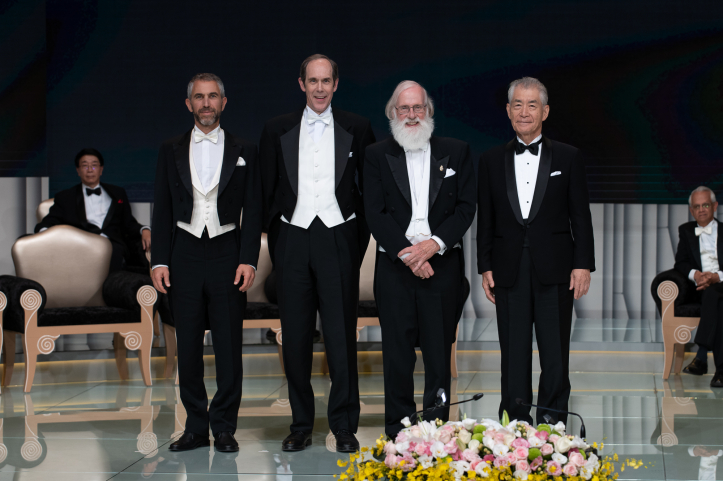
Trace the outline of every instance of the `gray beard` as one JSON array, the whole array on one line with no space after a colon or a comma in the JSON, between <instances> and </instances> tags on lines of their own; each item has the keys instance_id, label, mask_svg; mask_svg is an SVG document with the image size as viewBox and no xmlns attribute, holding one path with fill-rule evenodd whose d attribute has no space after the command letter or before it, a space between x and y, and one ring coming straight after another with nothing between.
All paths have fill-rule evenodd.
<instances>
[{"instance_id":1,"label":"gray beard","mask_svg":"<svg viewBox=\"0 0 723 481\"><path fill-rule=\"evenodd\" d=\"M202 120L199 114L194 113L195 118L201 125L206 126L210 126L214 124L218 121L220 117L220 113L216 112L214 116L210 118L207 118Z\"/></svg>"},{"instance_id":2,"label":"gray beard","mask_svg":"<svg viewBox=\"0 0 723 481\"><path fill-rule=\"evenodd\" d=\"M417 150L422 149L426 146L430 139L434 129L434 122L433 118L429 117L424 119L417 119L419 123L417 128L411 129L404 127L408 119L401 120L399 119L390 119L390 126L393 137L402 148L406 150Z\"/></svg>"}]
</instances>

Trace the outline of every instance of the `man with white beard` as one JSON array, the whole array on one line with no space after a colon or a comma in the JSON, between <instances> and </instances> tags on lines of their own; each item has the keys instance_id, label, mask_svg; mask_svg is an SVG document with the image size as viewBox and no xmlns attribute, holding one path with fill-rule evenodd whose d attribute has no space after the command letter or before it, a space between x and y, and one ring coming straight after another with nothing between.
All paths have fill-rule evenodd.
<instances>
[{"instance_id":1,"label":"man with white beard","mask_svg":"<svg viewBox=\"0 0 723 481\"><path fill-rule=\"evenodd\" d=\"M461 293L464 274L462 238L475 216L476 185L473 176L473 168L468 144L459 140L434 136L433 103L422 86L413 81L404 81L398 85L386 106L386 114L390 121L392 137L367 147L364 171L364 204L368 224L377 244L374 293L379 312L382 337L385 395L385 432L393 439L403 427L401 420L416 411L413 374L416 360L415 345L421 346L425 369L424 409L434 407L438 390L443 387L449 399L451 379L450 365L451 351L464 300ZM426 414L424 418L448 420L449 408L441 408Z\"/></svg>"}]
</instances>

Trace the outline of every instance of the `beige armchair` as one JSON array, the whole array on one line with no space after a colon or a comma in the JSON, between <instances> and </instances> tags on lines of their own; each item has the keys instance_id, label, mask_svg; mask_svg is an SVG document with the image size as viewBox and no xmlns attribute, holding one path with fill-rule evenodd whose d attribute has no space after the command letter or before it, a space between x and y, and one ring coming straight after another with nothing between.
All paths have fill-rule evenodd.
<instances>
[{"instance_id":1,"label":"beige armchair","mask_svg":"<svg viewBox=\"0 0 723 481\"><path fill-rule=\"evenodd\" d=\"M56 339L62 334L115 333L116 362L121 380L128 377L125 349L137 350L143 379L147 386L151 386L150 358L153 336L152 317L157 294L148 277L128 272L117 272L107 276L112 248L108 239L68 226L54 226L44 232L18 239L12 249L12 255L19 282L34 283L34 288L23 289L19 301L24 311L22 336L26 361L25 392L31 391L38 353L49 354L54 348ZM12 373L12 355L7 355L4 370L4 385L9 384ZM5 336L5 352L14 353L14 336Z\"/></svg>"}]
</instances>

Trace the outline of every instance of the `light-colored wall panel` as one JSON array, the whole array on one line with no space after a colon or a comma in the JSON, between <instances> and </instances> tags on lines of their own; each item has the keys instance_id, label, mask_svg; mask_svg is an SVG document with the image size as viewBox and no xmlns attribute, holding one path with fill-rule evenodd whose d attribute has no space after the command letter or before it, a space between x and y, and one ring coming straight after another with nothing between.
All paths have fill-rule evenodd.
<instances>
[{"instance_id":1,"label":"light-colored wall panel","mask_svg":"<svg viewBox=\"0 0 723 481\"><path fill-rule=\"evenodd\" d=\"M11 256L11 248L17 238L26 233L27 220L26 205L26 178L6 177L0 179L0 275L5 274L14 275L15 271Z\"/></svg>"}]
</instances>

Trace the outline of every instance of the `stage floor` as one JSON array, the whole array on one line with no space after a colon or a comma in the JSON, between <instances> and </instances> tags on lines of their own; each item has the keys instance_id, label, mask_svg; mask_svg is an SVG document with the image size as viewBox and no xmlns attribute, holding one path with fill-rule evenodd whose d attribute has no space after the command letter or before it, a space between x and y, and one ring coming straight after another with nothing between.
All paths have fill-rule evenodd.
<instances>
[{"instance_id":1,"label":"stage floor","mask_svg":"<svg viewBox=\"0 0 723 481\"><path fill-rule=\"evenodd\" d=\"M177 454L167 451L173 435L183 429L185 414L178 401L178 390L171 380L155 379L153 388L145 388L137 371L132 371L132 381L105 381L115 368L111 360L65 361L41 363L31 395L22 394L23 364L17 365L12 386L4 389L0 398L3 419L0 428L0 481L11 480L163 480L271 480L282 481L322 479L333 480L332 475L341 473L336 461L348 457L334 452L325 413L330 381L326 375L313 375L317 414L312 447L301 453L282 453L281 441L287 434L291 418L285 379L278 371L278 355L269 352L245 355L244 391L236 435L242 450L236 455L217 453L212 448ZM624 362L628 355L631 369L638 353L617 352L614 356L598 353L587 353L588 365L599 367L595 372L573 372L570 409L581 414L586 421L588 440L604 441L604 452L643 460L649 467L636 470L627 468L620 479L689 480L699 479L702 464L715 466L723 448L723 391L709 388L711 376L672 375L667 382L656 372L604 372L604 364L614 358L616 363ZM452 388L459 401L481 391L486 394L480 402L464 404L456 415L476 418L497 416L499 398L499 372L483 358L489 351L460 352L460 373ZM363 445L370 445L383 431L384 388L379 353L367 352L360 361L360 387L363 405L358 438ZM216 392L212 356L207 356L207 388L210 397ZM423 387L422 369L415 375L419 403ZM711 476L709 467L706 479L723 479L723 468ZM161 358L153 358L154 373L162 372ZM577 433L580 423L572 419L570 430Z\"/></svg>"}]
</instances>

